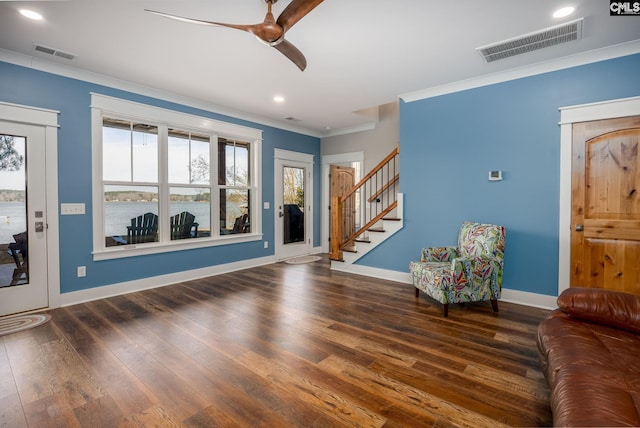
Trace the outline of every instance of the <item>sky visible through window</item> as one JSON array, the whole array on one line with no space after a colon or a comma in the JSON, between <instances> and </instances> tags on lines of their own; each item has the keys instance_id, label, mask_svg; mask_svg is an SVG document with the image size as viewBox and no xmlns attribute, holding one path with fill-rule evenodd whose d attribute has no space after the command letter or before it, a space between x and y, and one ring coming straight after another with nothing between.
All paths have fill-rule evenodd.
<instances>
[{"instance_id":1,"label":"sky visible through window","mask_svg":"<svg viewBox=\"0 0 640 428\"><path fill-rule=\"evenodd\" d=\"M24 161L21 167L18 171L8 171L0 170L0 189L13 190L26 190L25 176L24 172L26 159L25 153L26 139L23 137L13 137L13 145L18 155L23 157Z\"/></svg>"},{"instance_id":2,"label":"sky visible through window","mask_svg":"<svg viewBox=\"0 0 640 428\"><path fill-rule=\"evenodd\" d=\"M115 128L103 126L103 178L107 181L114 181L144 183L155 183L159 182L158 171L158 143L157 132L132 132L128 129ZM189 185L208 185L210 181L209 168L210 164L209 153L209 141L203 141L203 136L198 135L190 141L187 137L169 136L168 143L168 179L170 184ZM234 150L234 146L225 146L227 174L231 179L226 185L247 185L247 175L249 158L247 150ZM195 188L183 188L181 194L197 194L203 190Z\"/></svg>"}]
</instances>

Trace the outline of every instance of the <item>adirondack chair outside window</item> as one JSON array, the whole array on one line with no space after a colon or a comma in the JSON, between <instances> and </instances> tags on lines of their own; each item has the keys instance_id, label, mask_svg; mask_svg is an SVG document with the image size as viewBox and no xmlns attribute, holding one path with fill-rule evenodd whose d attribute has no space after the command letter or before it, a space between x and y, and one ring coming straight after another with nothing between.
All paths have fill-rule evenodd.
<instances>
[{"instance_id":1,"label":"adirondack chair outside window","mask_svg":"<svg viewBox=\"0 0 640 428\"><path fill-rule=\"evenodd\" d=\"M148 212L147 213L131 219L131 226L127 226L127 244L154 242L158 241L158 215Z\"/></svg>"},{"instance_id":2,"label":"adirondack chair outside window","mask_svg":"<svg viewBox=\"0 0 640 428\"><path fill-rule=\"evenodd\" d=\"M171 235L171 239L173 240L194 238L198 236L198 224L195 220L195 215L185 211L170 217Z\"/></svg>"}]
</instances>

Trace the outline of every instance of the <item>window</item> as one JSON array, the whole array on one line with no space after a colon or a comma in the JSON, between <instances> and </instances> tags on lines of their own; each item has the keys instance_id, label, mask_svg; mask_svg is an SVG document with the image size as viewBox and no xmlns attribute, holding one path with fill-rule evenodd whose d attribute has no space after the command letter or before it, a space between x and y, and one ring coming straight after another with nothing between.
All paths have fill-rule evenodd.
<instances>
[{"instance_id":1,"label":"window","mask_svg":"<svg viewBox=\"0 0 640 428\"><path fill-rule=\"evenodd\" d=\"M219 162L218 179L220 190L220 227L221 233L230 234L247 233L251 231L251 225L249 213L251 212L251 198L249 162L250 156L249 144L232 140L220 139L218 143Z\"/></svg>"},{"instance_id":2,"label":"window","mask_svg":"<svg viewBox=\"0 0 640 428\"><path fill-rule=\"evenodd\" d=\"M160 185L158 175L158 127L136 122L105 117L102 123L102 152L105 246L128 245L139 243L158 241L157 220L144 230L134 225L131 219L140 216L144 220L145 214L149 213L156 217L147 216L147 218L158 218Z\"/></svg>"},{"instance_id":3,"label":"window","mask_svg":"<svg viewBox=\"0 0 640 428\"><path fill-rule=\"evenodd\" d=\"M94 252L96 260L261 239L261 212L252 207L257 207L261 192L257 167L261 149L261 131L227 123L92 94Z\"/></svg>"},{"instance_id":4,"label":"window","mask_svg":"<svg viewBox=\"0 0 640 428\"><path fill-rule=\"evenodd\" d=\"M171 233L171 240L198 238L211 236L210 229L211 222L210 147L210 136L205 134L169 129L168 138L168 170L169 192L169 209Z\"/></svg>"}]
</instances>

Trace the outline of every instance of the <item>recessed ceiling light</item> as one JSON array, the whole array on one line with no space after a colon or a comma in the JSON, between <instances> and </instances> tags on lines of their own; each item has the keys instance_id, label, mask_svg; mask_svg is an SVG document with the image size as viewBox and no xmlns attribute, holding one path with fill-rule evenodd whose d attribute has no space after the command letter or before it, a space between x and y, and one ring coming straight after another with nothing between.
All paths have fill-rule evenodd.
<instances>
[{"instance_id":1,"label":"recessed ceiling light","mask_svg":"<svg viewBox=\"0 0 640 428\"><path fill-rule=\"evenodd\" d=\"M285 98L282 96L274 96L273 100L275 101L273 102L281 103L285 101Z\"/></svg>"},{"instance_id":2,"label":"recessed ceiling light","mask_svg":"<svg viewBox=\"0 0 640 428\"><path fill-rule=\"evenodd\" d=\"M562 18L567 16L571 14L575 11L575 7L570 6L568 7L564 7L557 10L553 13L553 17L556 18Z\"/></svg>"},{"instance_id":3,"label":"recessed ceiling light","mask_svg":"<svg viewBox=\"0 0 640 428\"><path fill-rule=\"evenodd\" d=\"M19 12L24 16L30 19L35 20L42 20L43 16L39 13L32 10L26 9L20 9Z\"/></svg>"}]
</instances>

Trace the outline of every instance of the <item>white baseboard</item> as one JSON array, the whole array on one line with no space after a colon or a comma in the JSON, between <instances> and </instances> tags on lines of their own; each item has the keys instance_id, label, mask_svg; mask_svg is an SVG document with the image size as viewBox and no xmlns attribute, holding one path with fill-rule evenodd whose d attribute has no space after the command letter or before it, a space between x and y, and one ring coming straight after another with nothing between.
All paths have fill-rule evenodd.
<instances>
[{"instance_id":1,"label":"white baseboard","mask_svg":"<svg viewBox=\"0 0 640 428\"><path fill-rule=\"evenodd\" d=\"M503 287L500 301L503 301L528 306L552 310L557 308L557 296L552 296L510 289Z\"/></svg>"},{"instance_id":2,"label":"white baseboard","mask_svg":"<svg viewBox=\"0 0 640 428\"><path fill-rule=\"evenodd\" d=\"M173 284L265 265L277 262L274 255L260 258L247 260L187 271L157 276L103 286L61 294L59 300L59 306L63 307L86 302ZM338 262L331 262L331 269L334 270L408 284L411 284L411 277L409 273L370 267L356 264L351 265ZM507 302L546 309L555 309L557 297L503 288L501 300ZM315 247L312 253L321 253L321 247Z\"/></svg>"},{"instance_id":3,"label":"white baseboard","mask_svg":"<svg viewBox=\"0 0 640 428\"><path fill-rule=\"evenodd\" d=\"M148 289L156 288L177 283L236 271L249 268L275 263L276 261L275 256L269 256L198 269L151 277L141 279L97 287L83 290L60 294L59 302L59 306L63 307L81 303L115 296Z\"/></svg>"},{"instance_id":4,"label":"white baseboard","mask_svg":"<svg viewBox=\"0 0 640 428\"><path fill-rule=\"evenodd\" d=\"M334 270L382 279L411 284L411 275L407 272L401 272L377 268L354 264L350 264L342 262L331 261L331 269Z\"/></svg>"},{"instance_id":5,"label":"white baseboard","mask_svg":"<svg viewBox=\"0 0 640 428\"><path fill-rule=\"evenodd\" d=\"M377 268L354 264L348 264L340 262L331 262L331 269L338 271L373 277L381 279L410 284L412 283L410 273L406 272L401 272ZM503 287L500 301L551 310L557 308L556 301L557 297L522 291L509 289Z\"/></svg>"}]
</instances>

